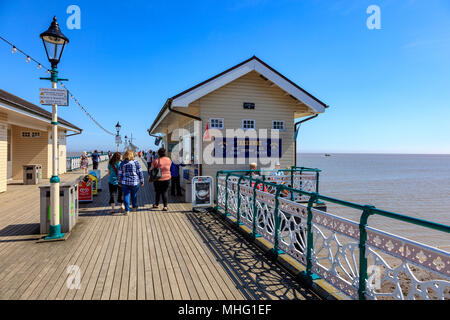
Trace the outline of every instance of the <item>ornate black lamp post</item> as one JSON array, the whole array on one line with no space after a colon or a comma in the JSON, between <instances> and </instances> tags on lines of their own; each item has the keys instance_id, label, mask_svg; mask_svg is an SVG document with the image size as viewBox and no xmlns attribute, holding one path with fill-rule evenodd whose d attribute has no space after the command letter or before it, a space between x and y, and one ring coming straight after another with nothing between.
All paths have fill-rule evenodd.
<instances>
[{"instance_id":1,"label":"ornate black lamp post","mask_svg":"<svg viewBox=\"0 0 450 320\"><path fill-rule=\"evenodd\" d=\"M49 235L45 238L49 240L62 238L64 235L61 231L59 212L60 202L59 200L60 188L59 184L60 180L58 176L58 128L57 105L52 105L52 148L53 153L52 170L52 176L50 180L51 185L50 192L51 213L50 218ZM40 34L48 59L51 64L51 78L40 78L44 79L52 81L52 88L56 90L58 81L67 80L58 78L57 66L61 58L65 45L70 41L62 33L57 22L56 17L55 16L48 30Z\"/></svg>"}]
</instances>

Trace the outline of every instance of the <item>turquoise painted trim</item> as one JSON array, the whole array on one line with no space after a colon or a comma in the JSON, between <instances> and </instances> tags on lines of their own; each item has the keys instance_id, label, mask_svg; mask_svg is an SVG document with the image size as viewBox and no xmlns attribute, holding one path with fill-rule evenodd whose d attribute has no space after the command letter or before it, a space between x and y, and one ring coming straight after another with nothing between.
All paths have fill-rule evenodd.
<instances>
[{"instance_id":1,"label":"turquoise painted trim","mask_svg":"<svg viewBox=\"0 0 450 320\"><path fill-rule=\"evenodd\" d=\"M225 193L226 191L225 198L225 203L224 214L227 215L228 213L228 179L230 175L231 174L227 174L225 181Z\"/></svg>"},{"instance_id":2,"label":"turquoise painted trim","mask_svg":"<svg viewBox=\"0 0 450 320\"><path fill-rule=\"evenodd\" d=\"M300 273L305 276L309 278L308 279L312 280L316 280L321 279L321 277L314 273L311 273L308 277L308 275L306 271L301 271Z\"/></svg>"},{"instance_id":3,"label":"turquoise painted trim","mask_svg":"<svg viewBox=\"0 0 450 320\"><path fill-rule=\"evenodd\" d=\"M314 237L313 239L312 220L312 211L311 209L313 205L317 198L317 194L313 194L309 199L307 209L307 246L306 250L307 250L306 260L307 264L306 269L306 273L309 279L312 279L312 254L314 243L313 245Z\"/></svg>"},{"instance_id":4,"label":"turquoise painted trim","mask_svg":"<svg viewBox=\"0 0 450 320\"><path fill-rule=\"evenodd\" d=\"M256 232L256 220L257 212L256 197L256 193L257 185L255 181L253 188L253 209L252 232L252 236L255 238L259 236ZM253 180L250 176L250 185Z\"/></svg>"},{"instance_id":5,"label":"turquoise painted trim","mask_svg":"<svg viewBox=\"0 0 450 320\"><path fill-rule=\"evenodd\" d=\"M242 176L238 179L237 190L237 195L238 199L237 204L237 215L236 224L239 226L241 224L240 221L240 210L241 202L240 187L241 181L244 176Z\"/></svg>"},{"instance_id":6,"label":"turquoise painted trim","mask_svg":"<svg viewBox=\"0 0 450 320\"><path fill-rule=\"evenodd\" d=\"M218 171L217 173L216 171L216 180L215 178L216 186L216 194L215 192L216 204L215 211L218 212L219 208L219 202L218 204L219 199L218 192L219 194L218 187L218 179L219 175L221 172L222 171Z\"/></svg>"},{"instance_id":7,"label":"turquoise painted trim","mask_svg":"<svg viewBox=\"0 0 450 320\"><path fill-rule=\"evenodd\" d=\"M58 183L60 182L60 178L57 176L52 176L50 179L50 183Z\"/></svg>"},{"instance_id":8,"label":"turquoise painted trim","mask_svg":"<svg viewBox=\"0 0 450 320\"><path fill-rule=\"evenodd\" d=\"M60 123L56 121L57 122L51 121L51 124L53 125L57 125Z\"/></svg>"},{"instance_id":9,"label":"turquoise painted trim","mask_svg":"<svg viewBox=\"0 0 450 320\"><path fill-rule=\"evenodd\" d=\"M60 224L56 225L50 225L49 228L49 234L46 238L45 236L45 240L49 240L60 239L64 236L64 233L61 233L61 228Z\"/></svg>"},{"instance_id":10,"label":"turquoise painted trim","mask_svg":"<svg viewBox=\"0 0 450 320\"><path fill-rule=\"evenodd\" d=\"M282 189L278 186L276 191L275 198L274 217L275 221L274 232L274 245L273 252L277 255L278 255L279 247L279 233L280 225L279 206L279 195Z\"/></svg>"}]
</instances>

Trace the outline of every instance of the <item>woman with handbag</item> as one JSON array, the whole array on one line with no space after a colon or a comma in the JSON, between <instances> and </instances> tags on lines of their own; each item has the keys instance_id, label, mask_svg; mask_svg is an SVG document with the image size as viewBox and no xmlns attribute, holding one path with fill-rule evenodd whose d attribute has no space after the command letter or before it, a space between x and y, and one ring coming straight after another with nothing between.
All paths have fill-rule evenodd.
<instances>
[{"instance_id":1,"label":"woman with handbag","mask_svg":"<svg viewBox=\"0 0 450 320\"><path fill-rule=\"evenodd\" d=\"M152 208L158 208L159 206L160 197L162 197L164 207L163 207L162 211L169 211L167 206L168 202L168 191L171 178L170 168L172 163L171 159L166 156L166 151L163 147L158 150L158 158L153 161L150 170L149 181L153 181L154 185L155 193L155 202Z\"/></svg>"},{"instance_id":2,"label":"woman with handbag","mask_svg":"<svg viewBox=\"0 0 450 320\"><path fill-rule=\"evenodd\" d=\"M121 209L124 210L125 208L123 204L122 189L118 183L118 171L120 166L121 160L121 152L115 152L111 157L108 166L108 174L109 176L108 181L110 196L109 202L111 206L110 214L115 213L115 196L117 193L117 202L121 205Z\"/></svg>"}]
</instances>

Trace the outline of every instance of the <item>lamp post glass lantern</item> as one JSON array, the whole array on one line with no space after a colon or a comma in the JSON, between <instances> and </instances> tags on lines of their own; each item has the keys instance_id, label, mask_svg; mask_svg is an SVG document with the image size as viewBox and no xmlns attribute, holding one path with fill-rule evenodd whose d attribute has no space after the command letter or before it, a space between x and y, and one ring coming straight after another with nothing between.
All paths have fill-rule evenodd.
<instances>
[{"instance_id":1,"label":"lamp post glass lantern","mask_svg":"<svg viewBox=\"0 0 450 320\"><path fill-rule=\"evenodd\" d=\"M117 148L117 152L119 152L120 137L119 132L121 128L121 126L118 121L115 127L117 132L116 139Z\"/></svg>"},{"instance_id":2,"label":"lamp post glass lantern","mask_svg":"<svg viewBox=\"0 0 450 320\"><path fill-rule=\"evenodd\" d=\"M52 68L56 68L61 58L65 45L69 42L68 38L64 36L59 27L56 17L54 17L52 22L48 30L40 34L40 38L42 39L47 56L48 59L52 66Z\"/></svg>"},{"instance_id":3,"label":"lamp post glass lantern","mask_svg":"<svg viewBox=\"0 0 450 320\"><path fill-rule=\"evenodd\" d=\"M53 154L52 165L52 176L50 180L50 217L49 234L45 239L50 240L63 238L64 234L61 231L59 212L60 206L59 199L60 189L59 184L60 180L58 176L58 138L58 128L57 105L52 105L52 119L51 123L52 127L52 150ZM54 17L47 31L40 34L40 38L42 39L48 60L51 64L51 78L40 78L52 81L52 88L57 89L57 82L65 80L58 78L57 66L60 61L65 46L69 41L60 30L56 17Z\"/></svg>"}]
</instances>

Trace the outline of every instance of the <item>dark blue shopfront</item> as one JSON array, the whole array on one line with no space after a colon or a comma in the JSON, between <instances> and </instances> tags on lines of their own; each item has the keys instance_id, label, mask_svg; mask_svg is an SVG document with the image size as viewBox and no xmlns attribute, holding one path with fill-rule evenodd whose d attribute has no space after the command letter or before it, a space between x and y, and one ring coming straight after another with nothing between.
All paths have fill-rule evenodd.
<instances>
[{"instance_id":1,"label":"dark blue shopfront","mask_svg":"<svg viewBox=\"0 0 450 320\"><path fill-rule=\"evenodd\" d=\"M232 158L281 158L282 154L282 139L277 139L267 138L263 139L246 137L242 138L232 137L234 138L214 138L214 150L213 157Z\"/></svg>"}]
</instances>

